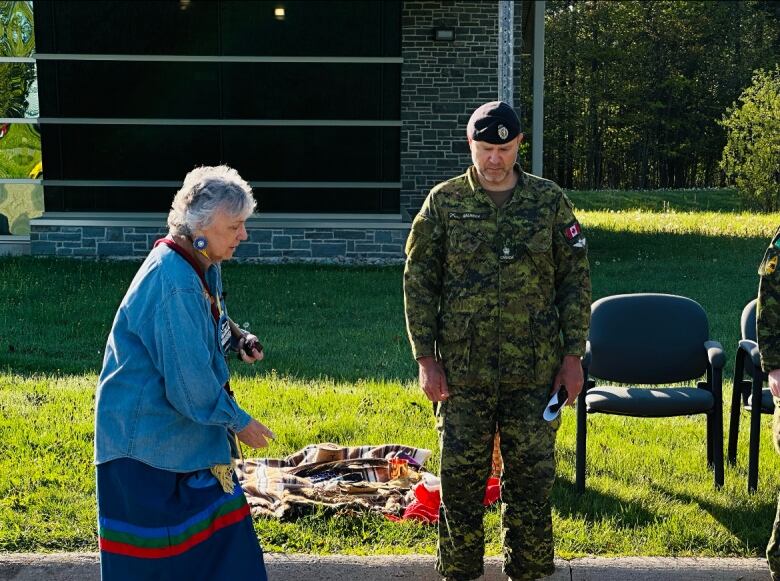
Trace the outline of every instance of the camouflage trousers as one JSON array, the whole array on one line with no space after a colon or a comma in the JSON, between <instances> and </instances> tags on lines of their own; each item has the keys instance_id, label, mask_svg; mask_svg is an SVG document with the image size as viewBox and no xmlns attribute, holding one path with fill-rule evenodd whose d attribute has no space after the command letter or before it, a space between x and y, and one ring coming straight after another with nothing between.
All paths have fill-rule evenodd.
<instances>
[{"instance_id":1,"label":"camouflage trousers","mask_svg":"<svg viewBox=\"0 0 780 581\"><path fill-rule=\"evenodd\" d=\"M773 581L780 581L780 495L778 501L777 513L774 521L772 533L766 551L766 556ZM774 397L775 409L773 420L773 441L776 449L780 454L780 399Z\"/></svg>"},{"instance_id":2,"label":"camouflage trousers","mask_svg":"<svg viewBox=\"0 0 780 581\"><path fill-rule=\"evenodd\" d=\"M483 572L484 540L483 522L485 485L491 471L493 438L497 428L500 434L500 444L504 465L501 485L502 507L502 529L504 552L504 572L514 580L532 580L554 572L552 524L549 497L555 474L554 446L560 418L551 424L541 417L549 398L549 385L501 385L474 387L449 386L450 398L439 405L437 423L440 439L442 500L440 511L437 571L448 580L463 581L478 578Z\"/></svg>"}]
</instances>

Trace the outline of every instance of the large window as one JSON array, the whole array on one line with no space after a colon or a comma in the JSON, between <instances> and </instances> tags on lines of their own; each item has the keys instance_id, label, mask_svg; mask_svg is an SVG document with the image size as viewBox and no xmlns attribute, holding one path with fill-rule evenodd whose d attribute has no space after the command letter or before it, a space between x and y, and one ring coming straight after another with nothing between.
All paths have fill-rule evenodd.
<instances>
[{"instance_id":1,"label":"large window","mask_svg":"<svg viewBox=\"0 0 780 581\"><path fill-rule=\"evenodd\" d=\"M35 62L33 56L35 41L33 30L33 10L31 1L0 1L0 236L29 234L29 220L38 216L43 212L43 189L40 184L41 170L41 140L37 124L38 104Z\"/></svg>"},{"instance_id":2,"label":"large window","mask_svg":"<svg viewBox=\"0 0 780 581\"><path fill-rule=\"evenodd\" d=\"M109 1L34 1L43 157L46 167L44 186L47 211L165 211L184 174L196 165L226 163L236 168L254 187L261 211L300 212L399 212L400 179L400 1L229 1L225 0Z\"/></svg>"},{"instance_id":3,"label":"large window","mask_svg":"<svg viewBox=\"0 0 780 581\"><path fill-rule=\"evenodd\" d=\"M335 63L251 63L58 61L42 60L38 66L43 90L41 106L44 116L63 117L209 119L293 119L396 120L400 118L400 64ZM46 89L55 86L56 91Z\"/></svg>"},{"instance_id":4,"label":"large window","mask_svg":"<svg viewBox=\"0 0 780 581\"><path fill-rule=\"evenodd\" d=\"M172 55L293 56L391 57L400 55L400 2L392 0L300 0L294 1L220 0L36 0L36 17L41 28L56 30L56 35L40 36L37 50L42 53L55 53Z\"/></svg>"}]
</instances>

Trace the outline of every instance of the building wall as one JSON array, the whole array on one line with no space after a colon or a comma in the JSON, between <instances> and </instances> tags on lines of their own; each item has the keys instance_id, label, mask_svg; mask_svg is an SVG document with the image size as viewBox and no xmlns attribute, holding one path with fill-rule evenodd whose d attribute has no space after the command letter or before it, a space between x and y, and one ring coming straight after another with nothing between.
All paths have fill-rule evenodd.
<instances>
[{"instance_id":1,"label":"building wall","mask_svg":"<svg viewBox=\"0 0 780 581\"><path fill-rule=\"evenodd\" d=\"M471 163L464 130L471 113L479 104L497 99L498 75L498 2L432 0L428 1L404 1L402 12L401 147L401 208L404 219L409 220L416 214L431 187L464 171ZM455 32L455 40L451 42L433 41L433 27L452 28ZM515 21L520 20L516 8Z\"/></svg>"},{"instance_id":2,"label":"building wall","mask_svg":"<svg viewBox=\"0 0 780 581\"><path fill-rule=\"evenodd\" d=\"M240 261L294 261L364 263L389 263L400 262L404 256L403 248L408 232L408 225L395 224L364 226L303 226L299 227L279 226L252 227L251 220L247 226L249 237L236 251L235 258ZM36 224L30 236L32 255L43 256L109 258L132 258L141 259L146 256L156 240L168 234L163 219L156 225L138 225L152 223L147 219L134 221L133 225L92 225L78 224L73 219L74 225L57 225Z\"/></svg>"},{"instance_id":3,"label":"building wall","mask_svg":"<svg viewBox=\"0 0 780 581\"><path fill-rule=\"evenodd\" d=\"M438 0L403 1L401 11L401 73L400 118L400 223L367 225L358 220L335 227L325 225L329 217L281 226L263 224L262 214L248 226L251 239L240 248L239 259L363 261L401 260L410 223L431 187L440 182L463 172L471 163L465 136L465 128L470 114L478 105L497 98L498 72L498 3L494 1ZM151 226L124 221L124 225L94 226L88 220L53 223L45 217L31 222L31 249L33 254L68 256L141 257L148 252L152 241L164 233L164 221ZM433 27L452 28L456 34L454 42L433 41ZM515 22L520 25L520 11L515 9ZM516 66L515 87L519 86ZM516 48L516 62L521 61Z\"/></svg>"}]
</instances>

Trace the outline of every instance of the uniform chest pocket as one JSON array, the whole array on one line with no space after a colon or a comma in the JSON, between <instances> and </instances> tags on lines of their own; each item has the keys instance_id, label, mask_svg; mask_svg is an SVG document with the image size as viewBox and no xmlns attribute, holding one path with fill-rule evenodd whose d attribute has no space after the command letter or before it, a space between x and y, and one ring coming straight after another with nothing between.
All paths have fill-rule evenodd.
<instances>
[{"instance_id":1,"label":"uniform chest pocket","mask_svg":"<svg viewBox=\"0 0 780 581\"><path fill-rule=\"evenodd\" d=\"M451 251L463 255L476 253L481 245L486 242L479 233L471 231L465 228L455 228L451 230L449 239Z\"/></svg>"},{"instance_id":2,"label":"uniform chest pocket","mask_svg":"<svg viewBox=\"0 0 780 581\"><path fill-rule=\"evenodd\" d=\"M535 254L547 253L550 251L552 244L552 236L550 230L546 229L542 229L530 236L525 243L525 245L530 253Z\"/></svg>"},{"instance_id":3,"label":"uniform chest pocket","mask_svg":"<svg viewBox=\"0 0 780 581\"><path fill-rule=\"evenodd\" d=\"M545 272L553 267L552 246L552 238L551 231L547 229L542 229L532 234L524 243L528 255L538 270Z\"/></svg>"}]
</instances>

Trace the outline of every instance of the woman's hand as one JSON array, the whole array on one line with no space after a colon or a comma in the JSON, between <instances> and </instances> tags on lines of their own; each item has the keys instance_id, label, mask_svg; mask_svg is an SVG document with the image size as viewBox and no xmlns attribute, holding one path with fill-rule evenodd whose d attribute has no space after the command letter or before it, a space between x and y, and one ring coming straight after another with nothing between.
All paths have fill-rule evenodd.
<instances>
[{"instance_id":1,"label":"woman's hand","mask_svg":"<svg viewBox=\"0 0 780 581\"><path fill-rule=\"evenodd\" d=\"M269 439L275 439L275 435L271 430L261 423L254 419L252 419L247 427L237 433L238 439L243 443L252 448L258 448L267 447Z\"/></svg>"},{"instance_id":2,"label":"woman's hand","mask_svg":"<svg viewBox=\"0 0 780 581\"><path fill-rule=\"evenodd\" d=\"M264 357L263 348L257 337L250 333L246 333L238 340L238 354L243 361L248 364L253 364L257 361L261 361ZM248 352L244 348L246 345L254 347Z\"/></svg>"}]
</instances>

